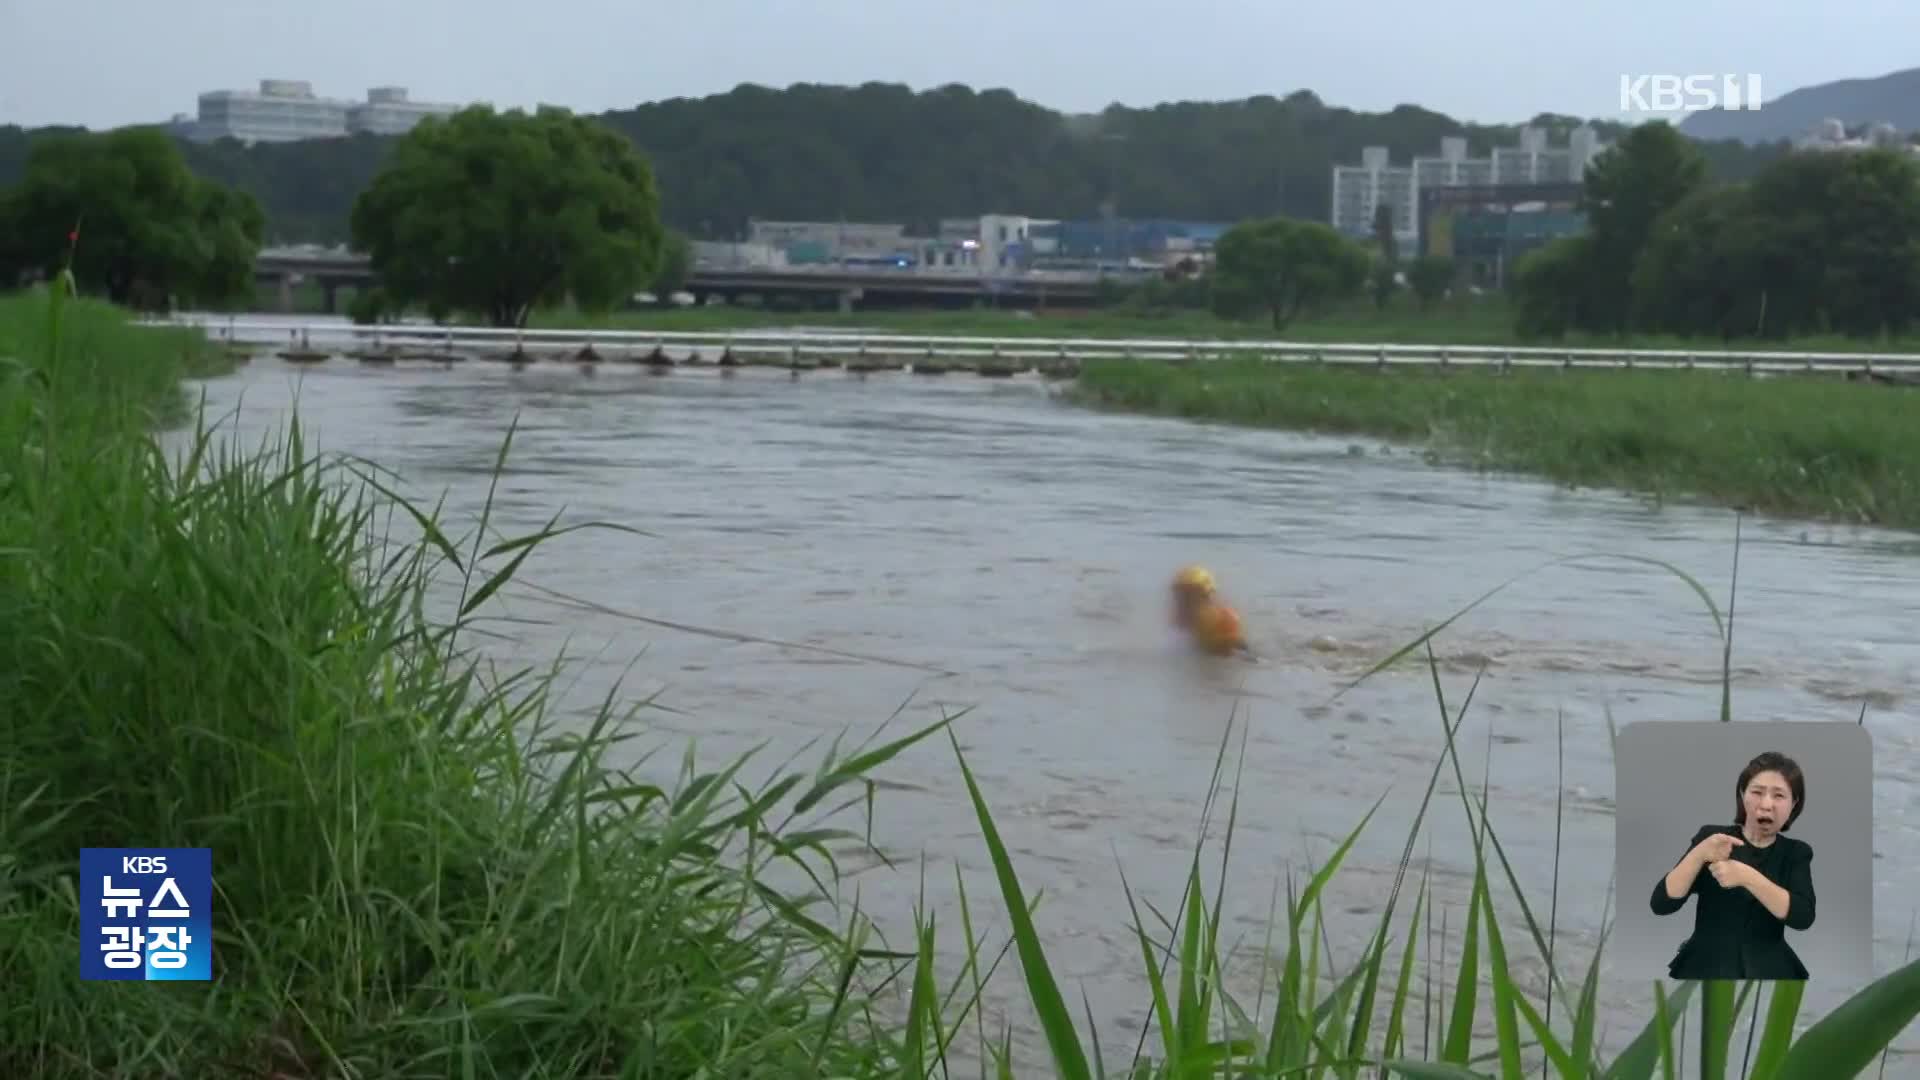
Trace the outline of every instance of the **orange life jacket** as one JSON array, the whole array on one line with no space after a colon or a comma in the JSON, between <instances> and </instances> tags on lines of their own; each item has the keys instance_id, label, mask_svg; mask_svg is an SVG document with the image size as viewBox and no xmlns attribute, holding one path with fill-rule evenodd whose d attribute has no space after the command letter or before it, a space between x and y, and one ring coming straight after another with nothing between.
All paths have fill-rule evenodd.
<instances>
[{"instance_id":1,"label":"orange life jacket","mask_svg":"<svg viewBox=\"0 0 1920 1080\"><path fill-rule=\"evenodd\" d=\"M1246 647L1241 619L1233 609L1217 602L1209 602L1194 613L1191 625L1191 632L1196 643L1206 651L1221 655L1227 655Z\"/></svg>"}]
</instances>

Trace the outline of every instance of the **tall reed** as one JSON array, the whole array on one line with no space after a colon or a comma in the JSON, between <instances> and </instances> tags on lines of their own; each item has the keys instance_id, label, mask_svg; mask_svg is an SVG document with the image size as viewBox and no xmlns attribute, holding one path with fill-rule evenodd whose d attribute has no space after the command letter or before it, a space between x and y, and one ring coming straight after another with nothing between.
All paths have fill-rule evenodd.
<instances>
[{"instance_id":1,"label":"tall reed","mask_svg":"<svg viewBox=\"0 0 1920 1080\"><path fill-rule=\"evenodd\" d=\"M1662 499L1692 499L1793 515L1904 527L1920 526L1920 433L1908 420L1909 391L1810 375L1751 380L1739 374L1672 371L1417 371L1232 361L1177 367L1152 361L1088 362L1068 396L1086 405L1203 421L1375 437L1421 446L1437 462L1534 475L1565 485L1614 488Z\"/></svg>"},{"instance_id":2,"label":"tall reed","mask_svg":"<svg viewBox=\"0 0 1920 1080\"><path fill-rule=\"evenodd\" d=\"M130 326L114 309L54 294L0 299L0 354L9 358L0 411L0 692L9 735L0 748L0 964L15 986L0 1014L0 1076L692 1076L877 1075L905 1059L901 1032L873 1020L867 990L908 961L876 945L866 920L818 911L819 888L780 892L775 865L826 879L833 848L860 844L862 831L829 820L864 801L866 774L944 724L750 781L747 757L716 767L615 764L645 703L623 708L611 695L583 732L548 713L553 670L494 672L468 643L492 596L559 527L484 546L485 517L468 540L410 503L421 539L393 545L376 529L388 500L306 446L297 423L253 453L214 444L203 417L178 468L164 458L151 428L177 409L198 338ZM215 981L205 984L79 983L75 859L81 846L209 846L215 864ZM463 598L455 620L429 620L430 581L451 573Z\"/></svg>"}]
</instances>

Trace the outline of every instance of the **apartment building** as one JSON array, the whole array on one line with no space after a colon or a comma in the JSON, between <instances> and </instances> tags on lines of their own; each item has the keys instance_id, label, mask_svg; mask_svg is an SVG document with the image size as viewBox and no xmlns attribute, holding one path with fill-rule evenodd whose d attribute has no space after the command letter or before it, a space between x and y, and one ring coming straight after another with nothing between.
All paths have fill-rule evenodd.
<instances>
[{"instance_id":1,"label":"apartment building","mask_svg":"<svg viewBox=\"0 0 1920 1080\"><path fill-rule=\"evenodd\" d=\"M1913 154L1920 153L1912 138L1903 134L1893 125L1883 122L1868 125L1858 130L1858 134L1849 134L1848 126L1839 119L1827 118L1793 141L1793 149L1798 152L1831 152L1885 149Z\"/></svg>"},{"instance_id":2,"label":"apartment building","mask_svg":"<svg viewBox=\"0 0 1920 1080\"><path fill-rule=\"evenodd\" d=\"M1494 183L1493 159L1472 159L1468 157L1468 141L1463 136L1446 136L1441 139L1441 152L1439 156L1416 156L1413 160L1416 184L1422 189L1443 186L1479 186Z\"/></svg>"},{"instance_id":3,"label":"apartment building","mask_svg":"<svg viewBox=\"0 0 1920 1080\"><path fill-rule=\"evenodd\" d=\"M1378 206L1385 205L1391 208L1393 230L1397 243L1404 247L1413 245L1418 239L1418 185L1414 166L1394 166L1390 164L1388 147L1363 147L1360 165L1335 165L1333 172L1333 225L1341 232L1358 237L1371 236Z\"/></svg>"},{"instance_id":4,"label":"apartment building","mask_svg":"<svg viewBox=\"0 0 1920 1080\"><path fill-rule=\"evenodd\" d=\"M461 107L447 103L412 101L405 87L388 86L369 89L367 102L354 105L348 109L347 124L349 133L365 132L380 135L404 135L425 117L451 114Z\"/></svg>"},{"instance_id":5,"label":"apartment building","mask_svg":"<svg viewBox=\"0 0 1920 1080\"><path fill-rule=\"evenodd\" d=\"M171 126L179 134L197 141L209 142L232 137L246 143L299 141L304 139L341 137L360 132L387 135L405 134L424 117L454 113L461 105L410 100L405 87L389 86L372 88L365 102L317 95L308 81L263 78L257 90L212 90L199 95L197 117L175 116Z\"/></svg>"},{"instance_id":6,"label":"apartment building","mask_svg":"<svg viewBox=\"0 0 1920 1080\"><path fill-rule=\"evenodd\" d=\"M1372 235L1376 208L1383 203L1392 207L1395 237L1402 251L1414 250L1421 235L1421 190L1439 188L1521 185L1578 184L1592 164L1607 149L1591 126L1583 125L1571 131L1566 146L1551 146L1545 129L1532 126L1523 127L1516 145L1494 148L1487 157L1470 158L1465 137L1443 136L1438 156L1415 156L1407 167L1390 164L1388 147L1363 147L1359 165L1337 165L1333 167L1332 223L1341 233L1361 239Z\"/></svg>"}]
</instances>

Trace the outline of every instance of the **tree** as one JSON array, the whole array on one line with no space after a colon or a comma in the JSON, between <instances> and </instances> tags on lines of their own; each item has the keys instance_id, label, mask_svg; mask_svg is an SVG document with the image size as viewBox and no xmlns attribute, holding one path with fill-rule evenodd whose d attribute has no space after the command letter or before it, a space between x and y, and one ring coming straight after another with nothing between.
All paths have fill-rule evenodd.
<instances>
[{"instance_id":1,"label":"tree","mask_svg":"<svg viewBox=\"0 0 1920 1080\"><path fill-rule=\"evenodd\" d=\"M1590 233L1555 240L1523 256L1515 267L1512 286L1515 308L1515 330L1522 338L1557 337L1590 321L1587 287L1592 259L1593 238Z\"/></svg>"},{"instance_id":2,"label":"tree","mask_svg":"<svg viewBox=\"0 0 1920 1080\"><path fill-rule=\"evenodd\" d=\"M1636 126L1623 140L1603 153L1585 177L1582 201L1592 237L1588 258L1591 277L1586 283L1588 328L1607 332L1627 329L1632 311L1631 275L1658 219L1707 183L1706 159L1693 142L1662 121Z\"/></svg>"},{"instance_id":3,"label":"tree","mask_svg":"<svg viewBox=\"0 0 1920 1080\"><path fill-rule=\"evenodd\" d=\"M1682 334L1710 333L1726 338L1759 332L1768 257L1762 249L1770 244L1766 229L1754 219L1746 192L1735 187L1698 190L1658 219L1633 273L1634 324L1644 329Z\"/></svg>"},{"instance_id":4,"label":"tree","mask_svg":"<svg viewBox=\"0 0 1920 1080\"><path fill-rule=\"evenodd\" d=\"M1798 155L1776 163L1747 184L1748 228L1740 239L1755 249L1754 260L1767 301L1766 333L1838 332L1855 336L1904 332L1920 307L1920 173L1909 156L1886 149L1855 153Z\"/></svg>"},{"instance_id":5,"label":"tree","mask_svg":"<svg viewBox=\"0 0 1920 1080\"><path fill-rule=\"evenodd\" d=\"M1392 207L1383 201L1376 206L1372 227L1376 248L1381 257L1389 264L1398 264L1397 238L1394 227Z\"/></svg>"},{"instance_id":6,"label":"tree","mask_svg":"<svg viewBox=\"0 0 1920 1080\"><path fill-rule=\"evenodd\" d=\"M1375 255L1373 259L1372 267L1370 272L1371 292L1376 307L1384 309L1389 303L1398 286L1398 266L1383 257Z\"/></svg>"},{"instance_id":7,"label":"tree","mask_svg":"<svg viewBox=\"0 0 1920 1080\"><path fill-rule=\"evenodd\" d=\"M672 231L666 235L656 270L648 288L661 303L669 302L673 294L683 289L691 273L693 262L691 243L683 233Z\"/></svg>"},{"instance_id":8,"label":"tree","mask_svg":"<svg viewBox=\"0 0 1920 1080\"><path fill-rule=\"evenodd\" d=\"M1634 271L1633 286L1640 325L1684 334L1711 333L1724 337L1838 332L1856 336L1904 332L1920 307L1920 168L1902 154L1878 150L1860 153L1799 155L1779 162L1742 187L1700 190L1659 219Z\"/></svg>"},{"instance_id":9,"label":"tree","mask_svg":"<svg viewBox=\"0 0 1920 1080\"><path fill-rule=\"evenodd\" d=\"M1238 224L1221 235L1215 247L1214 294L1216 311L1229 318L1239 318L1257 310L1268 314L1275 330L1281 330L1303 310L1359 293L1366 280L1371 258L1366 250L1325 224L1278 217Z\"/></svg>"},{"instance_id":10,"label":"tree","mask_svg":"<svg viewBox=\"0 0 1920 1080\"><path fill-rule=\"evenodd\" d=\"M367 254L393 305L422 303L432 310L476 310L497 326L523 327L534 306L572 300L586 309L604 311L648 286L658 268L664 240L651 168L627 139L596 123L559 108L543 107L533 114L474 106L447 117L425 119L397 144L385 168L355 202L350 220L354 245Z\"/></svg>"},{"instance_id":11,"label":"tree","mask_svg":"<svg viewBox=\"0 0 1920 1080\"><path fill-rule=\"evenodd\" d=\"M252 197L194 177L171 138L149 129L123 129L104 133L72 133L34 143L20 185L0 197L0 265L0 281L12 281L28 271L54 272L73 245L75 281L83 291L102 291L112 303L158 309L172 302L219 307L253 292L253 263L264 231L264 216ZM80 232L76 247L69 235Z\"/></svg>"},{"instance_id":12,"label":"tree","mask_svg":"<svg viewBox=\"0 0 1920 1080\"><path fill-rule=\"evenodd\" d=\"M1419 302L1421 308L1426 309L1446 294L1455 277L1455 268L1452 258L1440 255L1425 255L1414 260L1408 270L1409 283Z\"/></svg>"},{"instance_id":13,"label":"tree","mask_svg":"<svg viewBox=\"0 0 1920 1080\"><path fill-rule=\"evenodd\" d=\"M1399 269L1398 245L1394 227L1392 208L1388 203L1383 202L1376 205L1373 223L1373 235L1376 252L1376 257L1370 276L1375 307L1385 308L1396 288Z\"/></svg>"}]
</instances>

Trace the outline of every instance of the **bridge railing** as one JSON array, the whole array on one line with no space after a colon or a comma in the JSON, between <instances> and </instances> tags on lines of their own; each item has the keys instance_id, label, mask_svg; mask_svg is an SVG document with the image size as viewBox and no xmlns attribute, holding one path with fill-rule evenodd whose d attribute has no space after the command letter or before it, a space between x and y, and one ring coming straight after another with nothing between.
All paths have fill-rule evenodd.
<instances>
[{"instance_id":1,"label":"bridge railing","mask_svg":"<svg viewBox=\"0 0 1920 1080\"><path fill-rule=\"evenodd\" d=\"M719 331L682 331L639 329L526 329L416 324L375 325L204 317L169 320L201 326L217 341L264 345L291 343L315 347L332 343L349 348L424 347L444 350L586 348L681 352L729 350L738 355L835 356L866 354L1018 360L1136 359L1187 362L1242 358L1352 365L1499 368L1719 369L1751 373L1899 371L1920 374L1920 353L1652 349L1398 343L1354 343L1253 339L1111 338L905 334L862 331L791 329Z\"/></svg>"}]
</instances>

